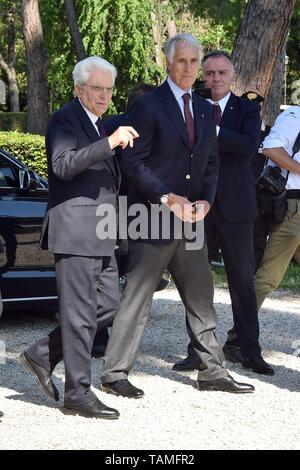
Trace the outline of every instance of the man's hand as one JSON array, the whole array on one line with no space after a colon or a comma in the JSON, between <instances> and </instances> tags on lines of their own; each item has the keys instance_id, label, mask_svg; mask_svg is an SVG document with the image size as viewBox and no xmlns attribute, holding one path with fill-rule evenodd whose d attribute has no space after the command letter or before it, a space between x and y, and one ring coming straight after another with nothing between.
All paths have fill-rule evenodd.
<instances>
[{"instance_id":1,"label":"man's hand","mask_svg":"<svg viewBox=\"0 0 300 470\"><path fill-rule=\"evenodd\" d=\"M209 211L210 209L210 205L208 201L204 200L198 200L193 203L193 205L195 213L195 221L198 221L203 220Z\"/></svg>"},{"instance_id":2,"label":"man's hand","mask_svg":"<svg viewBox=\"0 0 300 470\"><path fill-rule=\"evenodd\" d=\"M187 198L177 195L173 193L169 193L168 196L168 201L167 205L172 212L179 218L183 221L185 222L189 222L193 223L195 220L195 210L192 204Z\"/></svg>"},{"instance_id":3,"label":"man's hand","mask_svg":"<svg viewBox=\"0 0 300 470\"><path fill-rule=\"evenodd\" d=\"M168 197L168 201L167 205L172 212L179 218L183 221L192 223L197 222L204 219L210 209L210 205L207 201L203 200L199 200L192 203L186 198L169 192Z\"/></svg>"},{"instance_id":4,"label":"man's hand","mask_svg":"<svg viewBox=\"0 0 300 470\"><path fill-rule=\"evenodd\" d=\"M133 147L133 141L134 139L139 137L139 135L132 126L120 126L113 134L108 137L108 141L111 148L112 149L120 145L123 149L129 144L130 147Z\"/></svg>"}]
</instances>

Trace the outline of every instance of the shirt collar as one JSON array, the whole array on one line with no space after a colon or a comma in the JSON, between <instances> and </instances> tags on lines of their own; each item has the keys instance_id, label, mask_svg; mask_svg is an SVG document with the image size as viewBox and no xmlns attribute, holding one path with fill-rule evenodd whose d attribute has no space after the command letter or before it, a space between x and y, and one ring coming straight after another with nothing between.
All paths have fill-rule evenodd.
<instances>
[{"instance_id":1,"label":"shirt collar","mask_svg":"<svg viewBox=\"0 0 300 470\"><path fill-rule=\"evenodd\" d=\"M85 107L80 99L81 98L78 98L81 105L87 114L92 123L95 125L95 124L99 117L101 118L101 116L98 116L91 112Z\"/></svg>"},{"instance_id":2,"label":"shirt collar","mask_svg":"<svg viewBox=\"0 0 300 470\"><path fill-rule=\"evenodd\" d=\"M228 94L218 101L215 101L211 99L207 99L209 102L213 104L218 103L221 109L221 113L223 114L225 108L230 97L231 93L230 91Z\"/></svg>"},{"instance_id":3,"label":"shirt collar","mask_svg":"<svg viewBox=\"0 0 300 470\"><path fill-rule=\"evenodd\" d=\"M191 88L187 91L184 90L179 87L174 83L170 77L169 78L168 76L167 81L177 101L181 100L182 96L187 93L189 93L192 101L192 92Z\"/></svg>"}]
</instances>

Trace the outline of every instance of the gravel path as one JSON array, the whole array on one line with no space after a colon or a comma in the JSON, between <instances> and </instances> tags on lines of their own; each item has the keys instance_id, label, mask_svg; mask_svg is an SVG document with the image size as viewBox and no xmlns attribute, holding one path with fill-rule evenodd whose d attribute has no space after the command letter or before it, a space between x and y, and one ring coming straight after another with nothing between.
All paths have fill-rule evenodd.
<instances>
[{"instance_id":1,"label":"gravel path","mask_svg":"<svg viewBox=\"0 0 300 470\"><path fill-rule=\"evenodd\" d=\"M261 342L265 358L274 365L276 373L274 377L261 376L245 371L238 365L229 364L228 368L236 379L252 383L256 388L255 394L235 395L218 392L198 392L195 387L196 373L179 374L171 370L172 363L185 356L186 340L184 310L175 289L169 289L155 294L150 322L144 336L142 348L131 376L133 383L145 391L145 398L136 401L109 395L99 392L101 360L93 358L92 367L93 384L96 395L107 404L118 409L121 414L120 419L112 422L63 415L56 404L42 394L31 376L25 373L16 360L18 353L40 336L48 332L55 324L53 317L38 318L30 314L11 314L4 317L0 324L0 339L6 343L6 363L0 366L0 410L6 412L0 423L0 449L143 449L168 450L220 449L300 449L300 359L293 354L292 343L300 339L300 309L299 294L277 292L266 301L260 316ZM216 289L215 303L219 318L218 337L222 343L231 324L230 300L226 289ZM55 371L55 381L62 394L64 371L62 364Z\"/></svg>"}]
</instances>

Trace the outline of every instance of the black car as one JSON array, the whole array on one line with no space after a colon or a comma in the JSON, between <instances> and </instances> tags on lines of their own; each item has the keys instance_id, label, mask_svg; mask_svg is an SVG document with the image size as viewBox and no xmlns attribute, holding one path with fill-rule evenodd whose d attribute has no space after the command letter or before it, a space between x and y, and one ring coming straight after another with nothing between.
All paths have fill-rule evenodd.
<instances>
[{"instance_id":1,"label":"black car","mask_svg":"<svg viewBox=\"0 0 300 470\"><path fill-rule=\"evenodd\" d=\"M3 303L4 310L13 309L39 308L42 312L44 308L51 309L57 309L57 300L56 281L53 255L46 250L38 250L38 244L44 216L46 211L48 196L48 182L11 155L11 154L0 148L0 311ZM169 276L165 274L156 290L163 290L169 283ZM126 276L122 276L119 287L123 288L126 281Z\"/></svg>"},{"instance_id":2,"label":"black car","mask_svg":"<svg viewBox=\"0 0 300 470\"><path fill-rule=\"evenodd\" d=\"M48 196L48 184L46 180L40 177L34 172L7 152L0 148L0 277L2 300L5 310L10 307L14 309L38 306L41 310L45 305L55 307L57 300L55 272L53 255L47 251L38 249L38 245L42 224L46 209Z\"/></svg>"}]
</instances>

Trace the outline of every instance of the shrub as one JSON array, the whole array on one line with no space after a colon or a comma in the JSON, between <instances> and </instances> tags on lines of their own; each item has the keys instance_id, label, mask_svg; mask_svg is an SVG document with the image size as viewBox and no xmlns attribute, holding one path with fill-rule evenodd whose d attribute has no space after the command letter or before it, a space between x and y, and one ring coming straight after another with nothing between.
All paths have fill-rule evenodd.
<instances>
[{"instance_id":1,"label":"shrub","mask_svg":"<svg viewBox=\"0 0 300 470\"><path fill-rule=\"evenodd\" d=\"M44 137L37 135L20 133L15 131L13 132L0 132L0 147L9 152L15 157L25 164L31 169L38 173L41 177L47 178L47 163Z\"/></svg>"},{"instance_id":2,"label":"shrub","mask_svg":"<svg viewBox=\"0 0 300 470\"><path fill-rule=\"evenodd\" d=\"M25 132L28 130L27 125L27 113L25 112L0 112L0 131L8 131L15 130L21 132Z\"/></svg>"}]
</instances>

